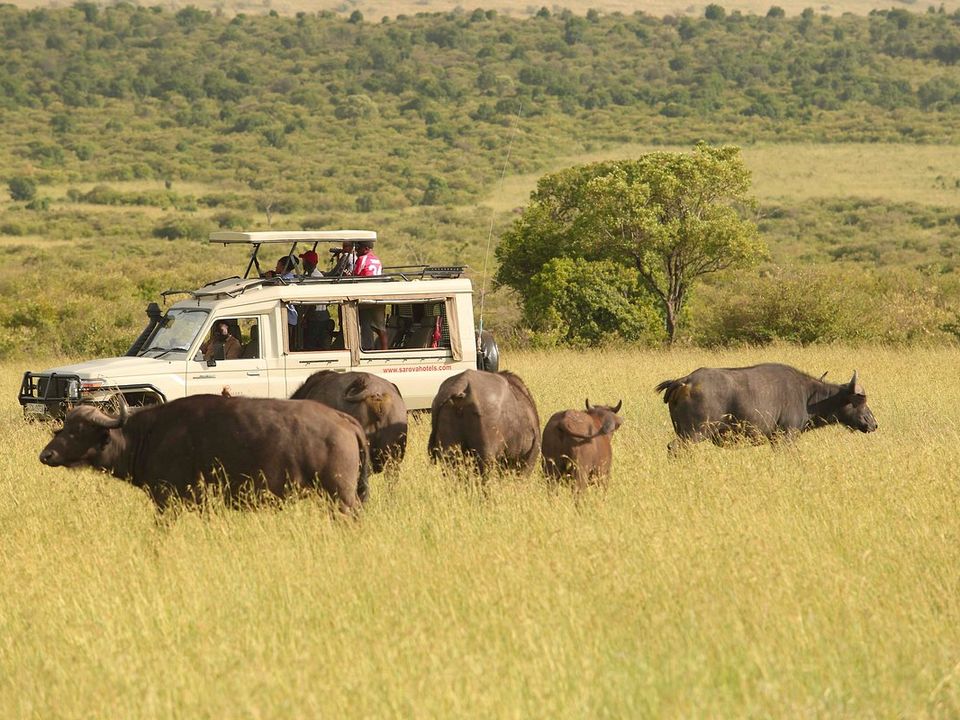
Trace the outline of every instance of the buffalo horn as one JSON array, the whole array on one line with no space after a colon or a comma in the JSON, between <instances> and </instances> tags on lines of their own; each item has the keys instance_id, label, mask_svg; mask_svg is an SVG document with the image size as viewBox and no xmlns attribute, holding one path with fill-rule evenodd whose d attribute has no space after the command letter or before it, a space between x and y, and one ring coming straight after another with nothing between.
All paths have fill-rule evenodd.
<instances>
[{"instance_id":1,"label":"buffalo horn","mask_svg":"<svg viewBox=\"0 0 960 720\"><path fill-rule=\"evenodd\" d=\"M864 394L862 389L858 381L858 373L855 369L851 380L849 385L850 391L854 394Z\"/></svg>"},{"instance_id":2,"label":"buffalo horn","mask_svg":"<svg viewBox=\"0 0 960 720\"><path fill-rule=\"evenodd\" d=\"M622 398L613 409L613 413L618 413L622 406Z\"/></svg>"},{"instance_id":3,"label":"buffalo horn","mask_svg":"<svg viewBox=\"0 0 960 720\"><path fill-rule=\"evenodd\" d=\"M590 411L592 408L588 398L586 398L585 401L585 407L587 411Z\"/></svg>"},{"instance_id":4,"label":"buffalo horn","mask_svg":"<svg viewBox=\"0 0 960 720\"><path fill-rule=\"evenodd\" d=\"M826 371L820 376L819 381L823 383L828 373L828 371Z\"/></svg>"},{"instance_id":5,"label":"buffalo horn","mask_svg":"<svg viewBox=\"0 0 960 720\"><path fill-rule=\"evenodd\" d=\"M88 416L88 421L97 426L109 429L117 428L121 427L127 416L126 405L124 404L120 406L120 415L116 417L112 417L98 409L92 409Z\"/></svg>"}]
</instances>

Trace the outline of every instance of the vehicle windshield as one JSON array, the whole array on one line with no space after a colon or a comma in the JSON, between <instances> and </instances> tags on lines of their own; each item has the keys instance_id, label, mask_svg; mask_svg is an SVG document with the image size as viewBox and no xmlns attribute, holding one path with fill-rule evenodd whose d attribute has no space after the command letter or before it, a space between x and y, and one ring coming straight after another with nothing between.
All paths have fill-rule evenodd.
<instances>
[{"instance_id":1,"label":"vehicle windshield","mask_svg":"<svg viewBox=\"0 0 960 720\"><path fill-rule=\"evenodd\" d=\"M157 326L151 336L144 344L139 353L140 356L159 357L170 353L187 352L203 326L208 316L208 311L204 309L190 308L192 309L170 309Z\"/></svg>"}]
</instances>

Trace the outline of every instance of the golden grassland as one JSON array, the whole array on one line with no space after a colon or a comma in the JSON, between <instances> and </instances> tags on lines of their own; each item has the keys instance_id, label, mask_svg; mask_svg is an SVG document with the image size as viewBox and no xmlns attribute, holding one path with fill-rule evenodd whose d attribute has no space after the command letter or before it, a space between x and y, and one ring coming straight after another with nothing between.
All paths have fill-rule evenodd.
<instances>
[{"instance_id":1,"label":"golden grassland","mask_svg":"<svg viewBox=\"0 0 960 720\"><path fill-rule=\"evenodd\" d=\"M960 389L955 381L960 349L819 348L774 347L713 352L701 350L510 353L505 363L529 382L544 421L557 409L623 398L626 423L615 438L615 467L608 491L592 490L577 504L569 492L549 490L540 476L495 478L481 491L427 464L425 448L429 417L414 423L408 455L396 480L374 479L372 495L359 522L333 519L321 503L308 499L253 511L186 512L158 524L145 497L123 483L93 472L43 468L36 459L49 430L22 422L14 397L22 365L0 364L0 429L7 443L0 461L0 544L4 590L0 597L0 717L828 717L957 716L960 712ZM673 431L653 384L705 365L742 365L766 360L780 360L841 381L858 369L881 429L870 436L829 428L809 433L788 447L698 448L672 461L664 451Z\"/></svg>"},{"instance_id":2,"label":"golden grassland","mask_svg":"<svg viewBox=\"0 0 960 720\"><path fill-rule=\"evenodd\" d=\"M564 8L582 16L592 8L606 13L619 12L626 14L641 11L653 16L676 15L701 16L709 2L678 2L667 0L573 0L558 3L537 1L512 2L508 0L487 0L473 4L452 0L198 0L194 2L142 2L134 3L146 6L161 6L174 12L189 5L231 16L238 13L261 14L274 11L282 15L293 15L298 12L316 12L324 10L347 14L360 10L368 21L405 14L460 11L470 11L477 7L519 17L534 15L542 6L557 12ZM799 15L805 8L812 7L818 14L839 15L846 13L865 15L874 10L902 6L889 0L844 0L832 3L811 4L805 0L730 0L720 3L728 12L739 11L745 14L765 15L773 4L783 8L789 16ZM64 0L14 0L13 4L21 8L60 7L68 3ZM958 2L917 3L907 0L901 0L909 10L924 12L928 6L938 7L942 4L948 12L956 8Z\"/></svg>"},{"instance_id":3,"label":"golden grassland","mask_svg":"<svg viewBox=\"0 0 960 720\"><path fill-rule=\"evenodd\" d=\"M947 207L960 203L960 145L877 144L811 144L759 144L742 146L742 153L745 164L752 174L752 194L762 202L783 202L827 198L860 197ZM506 177L482 203L500 211L506 211L525 204L539 177L548 172L583 163L634 158L651 151L688 152L690 147L658 147L628 143L560 159L542 172Z\"/></svg>"}]
</instances>

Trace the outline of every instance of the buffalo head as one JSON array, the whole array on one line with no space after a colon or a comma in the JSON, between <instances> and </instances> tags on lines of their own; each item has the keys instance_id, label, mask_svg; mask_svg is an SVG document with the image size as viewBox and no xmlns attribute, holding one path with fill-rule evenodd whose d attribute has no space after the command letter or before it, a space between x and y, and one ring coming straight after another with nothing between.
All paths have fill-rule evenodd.
<instances>
[{"instance_id":1,"label":"buffalo head","mask_svg":"<svg viewBox=\"0 0 960 720\"><path fill-rule=\"evenodd\" d=\"M866 395L858 380L858 375L855 370L850 383L840 386L839 392L836 397L838 404L837 408L834 412L837 421L851 429L866 433L877 430L878 424L866 402Z\"/></svg>"},{"instance_id":2,"label":"buffalo head","mask_svg":"<svg viewBox=\"0 0 960 720\"><path fill-rule=\"evenodd\" d=\"M614 406L609 406L591 405L588 398L585 398L585 405L587 413L600 419L601 423L598 434L609 435L618 429L623 423L623 419L617 415L622 405L622 399Z\"/></svg>"},{"instance_id":3,"label":"buffalo head","mask_svg":"<svg viewBox=\"0 0 960 720\"><path fill-rule=\"evenodd\" d=\"M128 416L126 404L121 404L119 416L111 416L92 406L81 406L73 409L65 416L63 426L54 433L54 437L40 453L39 459L43 464L55 467L59 466L74 467L94 464L109 441L111 429L122 427Z\"/></svg>"}]
</instances>

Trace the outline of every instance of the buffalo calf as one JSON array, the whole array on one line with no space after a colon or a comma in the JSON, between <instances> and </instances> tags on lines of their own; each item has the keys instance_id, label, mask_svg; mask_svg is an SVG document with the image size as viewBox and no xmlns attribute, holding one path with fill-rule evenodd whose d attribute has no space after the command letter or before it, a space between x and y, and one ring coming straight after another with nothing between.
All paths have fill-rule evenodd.
<instances>
[{"instance_id":1,"label":"buffalo calf","mask_svg":"<svg viewBox=\"0 0 960 720\"><path fill-rule=\"evenodd\" d=\"M195 395L130 413L123 406L117 418L87 405L68 412L63 426L38 457L45 465L70 467L87 466L103 470L146 490L161 511L174 495L188 501L195 500L200 483L221 488L228 501L236 502L245 489L282 497L289 488L319 488L338 501L343 511L356 511L367 494L368 452L363 430L353 418L319 403L206 395Z\"/></svg>"},{"instance_id":2,"label":"buffalo calf","mask_svg":"<svg viewBox=\"0 0 960 720\"><path fill-rule=\"evenodd\" d=\"M542 462L544 474L553 479L572 478L577 489L581 491L594 479L606 480L609 476L612 462L611 436L622 425L623 419L617 414L622 406L622 400L614 406L592 406L587 398L585 405L586 411L568 410L555 413L547 422L542 439Z\"/></svg>"}]
</instances>

